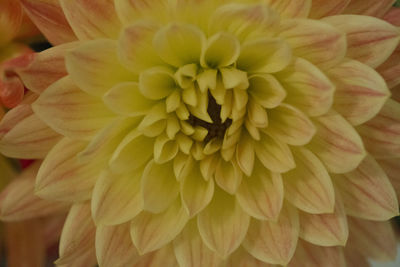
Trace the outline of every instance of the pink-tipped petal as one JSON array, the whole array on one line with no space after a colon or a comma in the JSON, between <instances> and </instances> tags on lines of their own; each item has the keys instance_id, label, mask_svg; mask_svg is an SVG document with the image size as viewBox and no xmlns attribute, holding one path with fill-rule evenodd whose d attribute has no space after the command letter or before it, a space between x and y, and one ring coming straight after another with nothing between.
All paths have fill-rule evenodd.
<instances>
[{"instance_id":1,"label":"pink-tipped petal","mask_svg":"<svg viewBox=\"0 0 400 267\"><path fill-rule=\"evenodd\" d=\"M65 17L58 0L20 0L28 15L35 24L46 37L52 44L56 45L73 41L77 39Z\"/></svg>"},{"instance_id":2,"label":"pink-tipped petal","mask_svg":"<svg viewBox=\"0 0 400 267\"><path fill-rule=\"evenodd\" d=\"M388 10L392 7L395 0L380 0L378 1L374 0L351 0L350 4L347 7L344 11L344 13L349 14L356 14L368 16L382 17Z\"/></svg>"},{"instance_id":3,"label":"pink-tipped petal","mask_svg":"<svg viewBox=\"0 0 400 267\"><path fill-rule=\"evenodd\" d=\"M364 124L357 127L357 130L361 135L366 148L375 158L383 158L400 157L400 103L392 99L389 99L380 111L375 117Z\"/></svg>"},{"instance_id":4,"label":"pink-tipped petal","mask_svg":"<svg viewBox=\"0 0 400 267\"><path fill-rule=\"evenodd\" d=\"M325 165L328 171L334 173L344 173L355 169L366 155L362 140L356 130L351 125L351 124L340 115L333 111L330 112L322 116L316 118L314 122L317 128L317 131L314 137L308 146L310 150L318 156Z\"/></svg>"},{"instance_id":5,"label":"pink-tipped petal","mask_svg":"<svg viewBox=\"0 0 400 267\"><path fill-rule=\"evenodd\" d=\"M188 223L179 236L175 238L173 243L175 255L180 267L201 267L205 266L210 267L218 267L221 261L218 255L207 247L202 240L198 230L196 220L194 219L189 222Z\"/></svg>"},{"instance_id":6,"label":"pink-tipped petal","mask_svg":"<svg viewBox=\"0 0 400 267\"><path fill-rule=\"evenodd\" d=\"M314 20L296 19L292 19L290 20L283 20L281 23L278 36L286 40L293 49L293 55L303 58L322 68L328 68L335 65L343 59L346 53L346 39L344 34L339 30L326 23Z\"/></svg>"},{"instance_id":7,"label":"pink-tipped petal","mask_svg":"<svg viewBox=\"0 0 400 267\"><path fill-rule=\"evenodd\" d=\"M115 174L110 171L102 173L98 179L94 188L91 202L92 216L97 225L117 225L128 221L135 217L138 213L142 211L142 201L140 193L140 181L142 173L142 170L137 170L134 172L124 173L123 175Z\"/></svg>"},{"instance_id":8,"label":"pink-tipped petal","mask_svg":"<svg viewBox=\"0 0 400 267\"><path fill-rule=\"evenodd\" d=\"M399 85L400 85L400 47L397 47L396 49L384 63L377 68L377 70L382 77L383 77L387 84L388 88L393 88Z\"/></svg>"},{"instance_id":9,"label":"pink-tipped petal","mask_svg":"<svg viewBox=\"0 0 400 267\"><path fill-rule=\"evenodd\" d=\"M15 68L15 72L19 75L25 87L34 92L39 94L52 84L61 78L67 75L64 58L65 54L71 49L75 48L79 43L77 42L73 42L71 43L61 44L43 51L34 55L31 61L27 66L19 67Z\"/></svg>"},{"instance_id":10,"label":"pink-tipped petal","mask_svg":"<svg viewBox=\"0 0 400 267\"><path fill-rule=\"evenodd\" d=\"M80 257L85 257L86 254L94 250L95 242L95 236L96 228L91 217L90 210L90 203L86 202L77 203L72 206L69 212L62 231L59 247L59 258L56 262L57 265L70 264Z\"/></svg>"},{"instance_id":11,"label":"pink-tipped petal","mask_svg":"<svg viewBox=\"0 0 400 267\"><path fill-rule=\"evenodd\" d=\"M319 19L323 17L335 15L342 13L342 12L351 1L352 0L337 0L333 1L319 0L313 0L311 9L309 17L315 19Z\"/></svg>"},{"instance_id":12,"label":"pink-tipped petal","mask_svg":"<svg viewBox=\"0 0 400 267\"><path fill-rule=\"evenodd\" d=\"M114 8L114 0L60 0L60 2L63 12L77 37L81 40L87 40L99 38L114 38L118 36L121 25Z\"/></svg>"},{"instance_id":13,"label":"pink-tipped petal","mask_svg":"<svg viewBox=\"0 0 400 267\"><path fill-rule=\"evenodd\" d=\"M335 84L336 85L335 98L333 107L345 118L353 125L359 125L373 118L379 111L390 96L390 92L388 89L384 79L373 69L364 64L354 60L347 60L332 68L328 71L328 75Z\"/></svg>"},{"instance_id":14,"label":"pink-tipped petal","mask_svg":"<svg viewBox=\"0 0 400 267\"><path fill-rule=\"evenodd\" d=\"M124 224L113 226L97 226L96 231L96 250L97 260L99 265L105 267L121 267L130 266L139 260L139 256L136 249L133 244L129 233L130 231L130 226L129 222Z\"/></svg>"},{"instance_id":15,"label":"pink-tipped petal","mask_svg":"<svg viewBox=\"0 0 400 267\"><path fill-rule=\"evenodd\" d=\"M239 247L245 237L250 221L250 216L245 213L236 201L234 197L221 190L216 190L212 202L198 215L197 220L200 234L207 247L216 252L220 257L224 258L228 257L231 253Z\"/></svg>"},{"instance_id":16,"label":"pink-tipped petal","mask_svg":"<svg viewBox=\"0 0 400 267\"><path fill-rule=\"evenodd\" d=\"M384 16L383 19L391 24L396 26L400 26L400 8L396 7L392 7Z\"/></svg>"},{"instance_id":17,"label":"pink-tipped petal","mask_svg":"<svg viewBox=\"0 0 400 267\"><path fill-rule=\"evenodd\" d=\"M387 221L382 222L370 221L349 217L348 216L349 228L349 234L350 232L349 240L359 253L360 253L365 257L371 258L375 260L382 261L391 261L395 260L397 252L396 245L397 245L396 236L392 227L391 222Z\"/></svg>"},{"instance_id":18,"label":"pink-tipped petal","mask_svg":"<svg viewBox=\"0 0 400 267\"><path fill-rule=\"evenodd\" d=\"M361 163L356 170L342 175L336 175L333 179L342 197L345 208L347 214L360 218L380 221L387 220L399 214L399 208L396 194L388 178L385 173L373 157L367 156Z\"/></svg>"},{"instance_id":19,"label":"pink-tipped petal","mask_svg":"<svg viewBox=\"0 0 400 267\"><path fill-rule=\"evenodd\" d=\"M335 195L335 207L333 213L319 214L311 214L303 212L299 212L300 224L300 237L304 240L319 246L345 246L348 236L348 228L345 210L342 202L339 195Z\"/></svg>"},{"instance_id":20,"label":"pink-tipped petal","mask_svg":"<svg viewBox=\"0 0 400 267\"><path fill-rule=\"evenodd\" d=\"M39 169L41 162L36 162L28 168L18 177L11 182L2 192L0 196L0 218L5 221L10 221L21 220L44 216L52 213L64 211L68 205L64 203L60 202L46 201L34 195L34 190L35 178Z\"/></svg>"},{"instance_id":21,"label":"pink-tipped petal","mask_svg":"<svg viewBox=\"0 0 400 267\"><path fill-rule=\"evenodd\" d=\"M306 262L308 267L322 267L320 266L329 267L346 267L346 264L342 247L330 247L316 246L304 241L299 241L296 251L291 261L288 265L288 267L304 267L304 263Z\"/></svg>"},{"instance_id":22,"label":"pink-tipped petal","mask_svg":"<svg viewBox=\"0 0 400 267\"><path fill-rule=\"evenodd\" d=\"M87 142L80 142L66 138L64 138L54 146L45 159L42 164L37 177L35 189L37 195L45 199L71 202L82 201L90 199L92 190L100 172L99 167L100 162L81 163L77 157L77 154L83 150L87 146Z\"/></svg>"},{"instance_id":23,"label":"pink-tipped petal","mask_svg":"<svg viewBox=\"0 0 400 267\"><path fill-rule=\"evenodd\" d=\"M35 102L32 107L35 113L53 129L67 137L76 139L87 140L93 137L99 130L107 125L112 119L113 115L99 98L87 94L75 85L70 76L66 76L55 83L45 90Z\"/></svg>"},{"instance_id":24,"label":"pink-tipped petal","mask_svg":"<svg viewBox=\"0 0 400 267\"><path fill-rule=\"evenodd\" d=\"M330 177L325 167L315 154L304 148L293 150L296 163L296 168L284 174L282 179L284 184L285 198L293 205L299 209L309 213L316 214L329 213L333 212L335 203L335 195L333 185Z\"/></svg>"},{"instance_id":25,"label":"pink-tipped petal","mask_svg":"<svg viewBox=\"0 0 400 267\"><path fill-rule=\"evenodd\" d=\"M243 244L244 247L251 255L260 260L267 263L283 265L287 265L294 253L297 245L299 230L299 220L297 210L293 207L289 205L285 205L281 212L277 222L269 221L252 220L245 240Z\"/></svg>"},{"instance_id":26,"label":"pink-tipped petal","mask_svg":"<svg viewBox=\"0 0 400 267\"><path fill-rule=\"evenodd\" d=\"M189 219L189 217L179 201L181 200L177 200L166 210L164 212L157 214L150 213L145 211L141 213L132 220L130 233L133 241L140 254L148 253L159 249L174 239L183 229Z\"/></svg>"},{"instance_id":27,"label":"pink-tipped petal","mask_svg":"<svg viewBox=\"0 0 400 267\"><path fill-rule=\"evenodd\" d=\"M382 20L373 17L354 15L339 15L326 18L322 20L328 23L335 27L346 35L347 39L347 52L346 56L359 61L374 68L383 63L393 52L399 43L400 39L400 31L392 25ZM367 6L364 2L362 6Z\"/></svg>"},{"instance_id":28,"label":"pink-tipped petal","mask_svg":"<svg viewBox=\"0 0 400 267\"><path fill-rule=\"evenodd\" d=\"M400 199L400 158L388 158L386 159L382 159L378 160L379 165L381 166L383 170L384 170L397 194L397 198Z\"/></svg>"}]
</instances>

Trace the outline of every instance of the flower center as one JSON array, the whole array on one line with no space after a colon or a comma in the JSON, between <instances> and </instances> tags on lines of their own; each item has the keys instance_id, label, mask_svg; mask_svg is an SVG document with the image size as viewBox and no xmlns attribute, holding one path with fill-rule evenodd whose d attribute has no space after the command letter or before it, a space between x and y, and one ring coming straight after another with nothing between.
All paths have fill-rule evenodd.
<instances>
[{"instance_id":1,"label":"flower center","mask_svg":"<svg viewBox=\"0 0 400 267\"><path fill-rule=\"evenodd\" d=\"M221 106L217 104L215 99L212 96L210 92L208 92L208 103L207 112L214 123L210 123L200 119L191 114L190 115L188 121L193 127L198 126L202 127L207 129L208 133L204 140L205 144L206 143L215 138L219 138L223 139L226 130L232 124L232 120L228 118L223 123L220 117Z\"/></svg>"}]
</instances>

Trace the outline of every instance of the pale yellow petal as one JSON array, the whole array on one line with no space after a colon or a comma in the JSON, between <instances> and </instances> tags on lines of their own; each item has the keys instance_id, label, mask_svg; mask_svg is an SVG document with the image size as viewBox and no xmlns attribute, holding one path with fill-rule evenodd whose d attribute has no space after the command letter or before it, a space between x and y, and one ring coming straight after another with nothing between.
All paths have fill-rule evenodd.
<instances>
[{"instance_id":1,"label":"pale yellow petal","mask_svg":"<svg viewBox=\"0 0 400 267\"><path fill-rule=\"evenodd\" d=\"M174 239L183 229L189 219L189 217L184 209L181 205L178 199L175 203L162 213L154 214L147 212L142 212L132 220L131 227L131 236L134 243L140 254L142 254L159 249Z\"/></svg>"},{"instance_id":2,"label":"pale yellow petal","mask_svg":"<svg viewBox=\"0 0 400 267\"><path fill-rule=\"evenodd\" d=\"M228 66L236 62L241 52L240 42L237 40L235 36L227 33L218 33L210 37L209 37L203 48L200 60L202 67L216 68Z\"/></svg>"},{"instance_id":3,"label":"pale yellow petal","mask_svg":"<svg viewBox=\"0 0 400 267\"><path fill-rule=\"evenodd\" d=\"M215 181L217 185L225 191L230 194L235 194L242 180L243 174L235 160L227 161L223 160L221 157L216 167L215 174Z\"/></svg>"},{"instance_id":4,"label":"pale yellow petal","mask_svg":"<svg viewBox=\"0 0 400 267\"><path fill-rule=\"evenodd\" d=\"M295 251L298 239L299 229L299 221L298 214L295 208L294 208L289 205L285 205L282 210L278 219L276 222L270 221L261 221L253 219L250 225L249 230L243 244L244 247L251 255L260 260L267 263L283 265L287 265Z\"/></svg>"}]
</instances>

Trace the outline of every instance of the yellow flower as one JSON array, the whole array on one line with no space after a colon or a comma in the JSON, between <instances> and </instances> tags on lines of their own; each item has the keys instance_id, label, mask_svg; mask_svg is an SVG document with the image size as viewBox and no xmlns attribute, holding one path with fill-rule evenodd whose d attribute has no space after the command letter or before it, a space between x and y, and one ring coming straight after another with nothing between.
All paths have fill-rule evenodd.
<instances>
[{"instance_id":1,"label":"yellow flower","mask_svg":"<svg viewBox=\"0 0 400 267\"><path fill-rule=\"evenodd\" d=\"M94 249L100 266L259 266L279 265L300 266L343 266L347 263L360 264L368 257L380 260L392 259L395 254L395 238L388 220L399 213L397 196L392 184L399 184L400 130L400 105L388 89L400 85L397 47L400 39L399 20L389 12L386 20L380 19L390 8L394 1L338 0L334 1L246 0L153 0L133 1L23 0L24 4L31 16L54 31L43 32L49 39L58 38L78 41L58 45L35 56L30 66L15 69L31 93L21 105L7 113L0 126L0 151L7 156L43 159L36 180L35 193L46 200L70 202L71 208L61 236L59 265L90 265Z\"/></svg>"}]
</instances>

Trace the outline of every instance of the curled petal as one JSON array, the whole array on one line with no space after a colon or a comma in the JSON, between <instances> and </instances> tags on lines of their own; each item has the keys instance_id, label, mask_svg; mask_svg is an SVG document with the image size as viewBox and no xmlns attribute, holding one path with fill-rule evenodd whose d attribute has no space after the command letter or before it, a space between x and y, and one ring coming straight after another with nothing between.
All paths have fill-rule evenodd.
<instances>
[{"instance_id":1,"label":"curled petal","mask_svg":"<svg viewBox=\"0 0 400 267\"><path fill-rule=\"evenodd\" d=\"M337 173L343 173L348 172L356 168L365 156L366 154L362 141L356 130L340 115L332 111L327 114L319 117L314 120L317 130L315 137L312 140L309 145L310 150L318 156L330 172Z\"/></svg>"},{"instance_id":2,"label":"curled petal","mask_svg":"<svg viewBox=\"0 0 400 267\"><path fill-rule=\"evenodd\" d=\"M175 255L180 267L201 267L205 266L214 267L218 267L221 261L217 254L208 248L204 243L199 233L197 226L196 220L194 219L187 223L187 224L178 237L174 239L174 243L173 241Z\"/></svg>"},{"instance_id":3,"label":"curled petal","mask_svg":"<svg viewBox=\"0 0 400 267\"><path fill-rule=\"evenodd\" d=\"M214 193L214 197L211 203L198 215L197 220L200 234L207 247L216 252L220 257L225 258L235 250L237 249L242 242L246 234L250 222L250 218L242 209L236 201L234 197L221 190L219 190Z\"/></svg>"},{"instance_id":4,"label":"curled petal","mask_svg":"<svg viewBox=\"0 0 400 267\"><path fill-rule=\"evenodd\" d=\"M346 213L350 215L369 220L387 220L399 214L399 208L396 194L389 180L384 171L374 159L373 157L367 156L357 169L351 172L338 176L340 175L334 177L335 184L340 191L345 207Z\"/></svg>"},{"instance_id":5,"label":"curled petal","mask_svg":"<svg viewBox=\"0 0 400 267\"><path fill-rule=\"evenodd\" d=\"M359 132L368 151L376 158L383 158L400 157L400 103L395 101L396 100L389 99L377 115L372 119L364 124L357 127L357 131Z\"/></svg>"},{"instance_id":6,"label":"curled petal","mask_svg":"<svg viewBox=\"0 0 400 267\"><path fill-rule=\"evenodd\" d=\"M283 181L285 189L285 198L289 200L296 207L306 212L314 214L329 213L333 212L335 201L335 195L333 185L329 175L326 169L319 159L310 151L304 148L293 150L293 152L296 164L296 168L288 172L283 174Z\"/></svg>"},{"instance_id":7,"label":"curled petal","mask_svg":"<svg viewBox=\"0 0 400 267\"><path fill-rule=\"evenodd\" d=\"M173 74L173 73L170 69L158 67L154 67L146 70L141 73L139 79L139 89L142 94L147 98L153 100L157 100L162 99L170 95L177 87Z\"/></svg>"},{"instance_id":8,"label":"curled petal","mask_svg":"<svg viewBox=\"0 0 400 267\"><path fill-rule=\"evenodd\" d=\"M154 214L144 211L134 218L131 223L131 236L134 243L140 254L154 251L161 248L175 238L183 229L189 219L189 217L181 205L179 199L167 209L163 212L158 214Z\"/></svg>"},{"instance_id":9,"label":"curled petal","mask_svg":"<svg viewBox=\"0 0 400 267\"><path fill-rule=\"evenodd\" d=\"M249 77L249 86L248 90L251 97L253 97L254 101L258 103L265 108L271 109L276 107L284 100L287 95L285 89L275 77L269 74L256 74Z\"/></svg>"},{"instance_id":10,"label":"curled petal","mask_svg":"<svg viewBox=\"0 0 400 267\"><path fill-rule=\"evenodd\" d=\"M102 101L96 97L88 95L75 85L70 76L66 76L53 84L44 92L40 96L35 102L32 107L35 113L52 128L65 136L77 139L90 139L102 128L108 124L112 119L113 114L107 109Z\"/></svg>"},{"instance_id":11,"label":"curled petal","mask_svg":"<svg viewBox=\"0 0 400 267\"><path fill-rule=\"evenodd\" d=\"M328 75L334 82L336 86L335 98L333 107L345 118L353 125L359 125L373 118L379 111L389 97L390 93L384 79L373 69L364 64L354 60L348 60L332 68L328 71Z\"/></svg>"},{"instance_id":12,"label":"curled petal","mask_svg":"<svg viewBox=\"0 0 400 267\"><path fill-rule=\"evenodd\" d=\"M237 60L241 51L240 44L236 37L232 35L225 33L218 33L208 39L203 49L200 61L203 67L217 68L231 65Z\"/></svg>"},{"instance_id":13,"label":"curled petal","mask_svg":"<svg viewBox=\"0 0 400 267\"><path fill-rule=\"evenodd\" d=\"M96 240L95 242L97 259L100 266L109 267L122 267L127 265L131 265L136 262L140 258L132 242L130 235L130 227L129 223L127 223L114 226L96 226Z\"/></svg>"},{"instance_id":14,"label":"curled petal","mask_svg":"<svg viewBox=\"0 0 400 267\"><path fill-rule=\"evenodd\" d=\"M282 207L284 198L284 190L281 175L276 173L273 173L267 170L258 162L256 162L252 176L244 178L237 192L236 197L243 210L254 218L261 220L276 220L278 217Z\"/></svg>"},{"instance_id":15,"label":"curled petal","mask_svg":"<svg viewBox=\"0 0 400 267\"><path fill-rule=\"evenodd\" d=\"M43 162L37 175L35 189L37 195L45 199L64 201L81 201L90 199L92 190L97 179L100 171L98 167L100 162L81 163L76 155L86 147L87 143L64 138L53 147Z\"/></svg>"},{"instance_id":16,"label":"curled petal","mask_svg":"<svg viewBox=\"0 0 400 267\"><path fill-rule=\"evenodd\" d=\"M98 39L82 43L66 54L65 61L66 67L74 83L84 91L95 96L102 96L115 85L121 82L132 80L133 74L126 69L120 64L117 53L117 44L115 41L106 39Z\"/></svg>"},{"instance_id":17,"label":"curled petal","mask_svg":"<svg viewBox=\"0 0 400 267\"><path fill-rule=\"evenodd\" d=\"M135 170L135 172L124 173L123 175L114 174L110 171L102 173L98 179L94 188L91 201L92 216L97 225L114 225L123 223L129 221L142 211L142 201L140 191L140 181L142 173L142 170Z\"/></svg>"},{"instance_id":18,"label":"curled petal","mask_svg":"<svg viewBox=\"0 0 400 267\"><path fill-rule=\"evenodd\" d=\"M56 45L73 41L77 39L65 17L65 16L58 0L22 0L20 1L24 8L30 18L40 30L52 44Z\"/></svg>"},{"instance_id":19,"label":"curled petal","mask_svg":"<svg viewBox=\"0 0 400 267\"><path fill-rule=\"evenodd\" d=\"M297 210L289 205L285 205L281 212L277 222L269 221L252 220L245 240L243 244L244 248L254 257L264 262L273 264L286 265L292 257L295 251L298 239L299 229L299 222Z\"/></svg>"},{"instance_id":20,"label":"curled petal","mask_svg":"<svg viewBox=\"0 0 400 267\"><path fill-rule=\"evenodd\" d=\"M114 38L118 36L121 25L114 8L114 1L106 0L60 0L63 12L77 37L81 40L87 40L99 38Z\"/></svg>"},{"instance_id":21,"label":"curled petal","mask_svg":"<svg viewBox=\"0 0 400 267\"><path fill-rule=\"evenodd\" d=\"M324 0L313 0L310 14L310 18L317 19L324 17L335 15L342 13L342 12L351 1L352 0L344 0L328 1L328 2Z\"/></svg>"},{"instance_id":22,"label":"curled petal","mask_svg":"<svg viewBox=\"0 0 400 267\"><path fill-rule=\"evenodd\" d=\"M319 21L296 19L290 20L283 20L280 26L279 33L279 37L284 39L289 43L293 50L293 54L296 56L301 57L311 62L319 67L326 68L333 66L342 60L346 53L346 40L345 36L342 32L328 24Z\"/></svg>"},{"instance_id":23,"label":"curled petal","mask_svg":"<svg viewBox=\"0 0 400 267\"><path fill-rule=\"evenodd\" d=\"M357 60L374 68L381 64L390 56L397 46L400 40L400 33L397 28L382 20L367 16L351 15L336 15L324 19L322 20L330 24L346 34L348 47L346 56ZM367 6L364 2L362 6Z\"/></svg>"}]
</instances>

